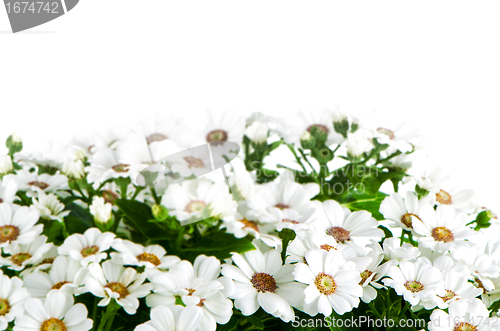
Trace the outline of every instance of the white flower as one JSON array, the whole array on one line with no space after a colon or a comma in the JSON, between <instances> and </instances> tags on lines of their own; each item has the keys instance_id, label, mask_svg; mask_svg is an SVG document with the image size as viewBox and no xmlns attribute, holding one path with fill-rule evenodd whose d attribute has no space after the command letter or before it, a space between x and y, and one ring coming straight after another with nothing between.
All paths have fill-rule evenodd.
<instances>
[{"instance_id":1,"label":"white flower","mask_svg":"<svg viewBox=\"0 0 500 331\"><path fill-rule=\"evenodd\" d=\"M120 264L126 265L143 266L146 268L146 272L152 268L167 270L180 261L180 258L176 256L168 256L166 251L161 245L150 245L145 247L139 244L126 240L116 239L111 247L119 252L110 254L113 260Z\"/></svg>"},{"instance_id":2,"label":"white flower","mask_svg":"<svg viewBox=\"0 0 500 331\"><path fill-rule=\"evenodd\" d=\"M394 288L394 289L398 295L403 296L404 300L408 302L413 306L417 305L422 300L433 298L435 295L444 296L446 293L443 284L441 272L436 268L428 264L420 262L401 261L398 267L394 266L389 267L386 274L390 278L384 278L382 281L384 285Z\"/></svg>"},{"instance_id":3,"label":"white flower","mask_svg":"<svg viewBox=\"0 0 500 331\"><path fill-rule=\"evenodd\" d=\"M419 187L433 193L438 193L440 190L443 184L449 177L449 176L443 173L441 168L435 168L430 172L427 170L425 170L421 173L413 175Z\"/></svg>"},{"instance_id":4,"label":"white flower","mask_svg":"<svg viewBox=\"0 0 500 331\"><path fill-rule=\"evenodd\" d=\"M280 254L278 251L273 249L265 253L263 253L257 249L245 253L242 255L234 253L232 259L236 266L226 264L222 266L222 273L224 276L234 280L235 291L230 297L236 300L234 302L236 308L242 311L242 314L248 316L256 312L260 306L266 312L287 322L294 319L294 311L291 306L298 307L302 307L304 286L294 281L292 273L294 266L288 264L282 265Z\"/></svg>"},{"instance_id":5,"label":"white flower","mask_svg":"<svg viewBox=\"0 0 500 331\"><path fill-rule=\"evenodd\" d=\"M417 195L414 192L408 191L403 199L398 193L394 193L384 199L381 204L380 211L384 216L387 219L395 223L394 225L404 229L413 230L413 222L421 222L421 217L419 216L422 206L427 205L434 206L434 202L431 195L428 195L419 200Z\"/></svg>"},{"instance_id":6,"label":"white flower","mask_svg":"<svg viewBox=\"0 0 500 331\"><path fill-rule=\"evenodd\" d=\"M87 269L81 266L79 262L72 259L66 256L58 256L54 261L49 271L48 272L38 271L28 274L24 276L24 283L30 294L33 297L45 298L48 292L52 290L61 290L66 291L71 294L79 294L79 288L82 284L87 274Z\"/></svg>"},{"instance_id":7,"label":"white flower","mask_svg":"<svg viewBox=\"0 0 500 331\"><path fill-rule=\"evenodd\" d=\"M25 300L29 298L28 291L23 286L23 281L17 277L10 278L2 273L4 272L0 270L0 330L5 330L10 322L24 313L23 304Z\"/></svg>"},{"instance_id":8,"label":"white flower","mask_svg":"<svg viewBox=\"0 0 500 331\"><path fill-rule=\"evenodd\" d=\"M88 268L89 270L89 276L86 281L85 290L90 292L95 296L103 298L98 304L98 306L107 306L113 298L129 314L135 314L139 304L138 298L145 297L152 290L152 285L148 283L143 284L146 274L138 274L137 271L131 268L125 268L109 260L102 263L102 267L97 263L91 263Z\"/></svg>"},{"instance_id":9,"label":"white flower","mask_svg":"<svg viewBox=\"0 0 500 331\"><path fill-rule=\"evenodd\" d=\"M423 143L421 136L418 131L416 127L413 126L406 123L401 123L400 125L389 128L383 127L378 127L376 130L376 137L377 141L381 144L388 144L389 146L387 152L391 154L396 151L400 151L403 153L411 152L414 146L417 147L421 146Z\"/></svg>"},{"instance_id":10,"label":"white flower","mask_svg":"<svg viewBox=\"0 0 500 331\"><path fill-rule=\"evenodd\" d=\"M1 156L0 157L0 176L2 176L12 172L13 170L13 165L11 157L8 155L3 155Z\"/></svg>"},{"instance_id":11,"label":"white flower","mask_svg":"<svg viewBox=\"0 0 500 331\"><path fill-rule=\"evenodd\" d=\"M39 214L29 208L24 206L20 207L16 205L11 205L3 202L0 206L0 247L5 247L11 243L22 244L30 244L43 230L43 225L39 224L35 225L39 218Z\"/></svg>"},{"instance_id":12,"label":"white flower","mask_svg":"<svg viewBox=\"0 0 500 331\"><path fill-rule=\"evenodd\" d=\"M43 192L40 192L38 199L32 197L33 204L30 208L38 212L41 218L63 222L63 218L68 215L71 211L64 211L65 205L59 201L57 196L51 193L47 195Z\"/></svg>"},{"instance_id":13,"label":"white flower","mask_svg":"<svg viewBox=\"0 0 500 331\"><path fill-rule=\"evenodd\" d=\"M0 204L6 203L7 204L11 204L16 200L19 198L16 196L18 189L18 185L15 181L11 180L12 181L3 181L0 186Z\"/></svg>"},{"instance_id":14,"label":"white flower","mask_svg":"<svg viewBox=\"0 0 500 331\"><path fill-rule=\"evenodd\" d=\"M25 314L17 318L13 330L18 331L49 331L56 330L79 331L86 331L92 329L93 321L87 317L88 313L86 306L81 303L74 304L73 296L59 291L49 291L45 302L38 298L32 298L27 300L24 304Z\"/></svg>"},{"instance_id":15,"label":"white flower","mask_svg":"<svg viewBox=\"0 0 500 331\"><path fill-rule=\"evenodd\" d=\"M195 260L193 265L187 261L183 261L173 270L166 273L159 274L153 279L154 289L154 293L147 296L146 301L147 305L151 307L163 306L170 306L175 304L177 298L179 297L186 306L194 306L203 311L203 316L200 330L212 331L216 330L217 324L226 324L232 316L233 302L226 296L234 291L232 284L228 278L220 277L220 261L213 257L208 257L204 255L199 255Z\"/></svg>"},{"instance_id":16,"label":"white flower","mask_svg":"<svg viewBox=\"0 0 500 331\"><path fill-rule=\"evenodd\" d=\"M82 160L78 159L74 160L71 158L67 158L63 164L62 169L62 173L71 178L78 179L85 177L85 168L83 163Z\"/></svg>"},{"instance_id":17,"label":"white flower","mask_svg":"<svg viewBox=\"0 0 500 331\"><path fill-rule=\"evenodd\" d=\"M215 143L225 141L240 143L242 140L243 133L245 128L245 119L238 116L237 117L236 112L228 112L208 110L207 113L207 124L203 132L206 142Z\"/></svg>"},{"instance_id":18,"label":"white flower","mask_svg":"<svg viewBox=\"0 0 500 331\"><path fill-rule=\"evenodd\" d=\"M450 305L447 313L442 310L437 309L433 311L430 317L431 321L427 324L430 331L459 331L474 330L481 331L498 330L499 322L497 317L489 318L488 308L478 299L473 299L469 300L463 300L453 301ZM495 325L495 329L491 327Z\"/></svg>"},{"instance_id":19,"label":"white flower","mask_svg":"<svg viewBox=\"0 0 500 331\"><path fill-rule=\"evenodd\" d=\"M203 314L201 310L193 306L186 307L178 306L167 307L163 306L159 306L151 309L151 320L137 326L133 331L191 331L196 330L201 325Z\"/></svg>"},{"instance_id":20,"label":"white flower","mask_svg":"<svg viewBox=\"0 0 500 331\"><path fill-rule=\"evenodd\" d=\"M330 234L338 243L347 243L352 241L355 243L360 243L360 239L369 238L376 238L378 242L383 235L383 231L377 228L379 222L366 211L359 211L351 212L348 208L341 206L336 200L326 200L321 203L322 215L315 222L317 230L320 232Z\"/></svg>"},{"instance_id":21,"label":"white flower","mask_svg":"<svg viewBox=\"0 0 500 331\"><path fill-rule=\"evenodd\" d=\"M439 192L435 193L436 201L440 204L449 205L459 210L469 214L476 212L477 207L476 194L471 190L458 190L454 189L449 191L445 191L441 188Z\"/></svg>"},{"instance_id":22,"label":"white flower","mask_svg":"<svg viewBox=\"0 0 500 331\"><path fill-rule=\"evenodd\" d=\"M363 294L361 298L362 302L368 303L375 299L377 295L376 289L385 288L384 286L380 285L377 281L381 279L385 274L381 272L379 265L382 260L384 255L379 252L379 251L372 249L366 256L372 259L370 263L364 270L362 269L360 270L357 265L356 269L360 272L361 280L360 284L363 289Z\"/></svg>"},{"instance_id":23,"label":"white flower","mask_svg":"<svg viewBox=\"0 0 500 331\"><path fill-rule=\"evenodd\" d=\"M256 121L254 121L251 125L246 128L244 132L246 136L250 139L251 142L257 145L264 144L267 140L269 130L267 124L262 122Z\"/></svg>"},{"instance_id":24,"label":"white flower","mask_svg":"<svg viewBox=\"0 0 500 331\"><path fill-rule=\"evenodd\" d=\"M184 124L184 119L172 114L164 114L156 113L153 118L147 118L138 123L139 124L133 128L138 137L133 138L146 139L147 143L152 145L157 144L171 144L172 142L176 145L180 146L188 147L189 141L188 141L191 135L190 128Z\"/></svg>"},{"instance_id":25,"label":"white flower","mask_svg":"<svg viewBox=\"0 0 500 331\"><path fill-rule=\"evenodd\" d=\"M8 269L19 271L23 270L27 265L35 265L41 262L45 253L54 245L51 243L46 243L47 239L46 235L40 235L34 239L31 243L27 244L20 244L10 245L3 248L4 252L8 254L8 255L4 257L0 257L0 264L3 265L9 266Z\"/></svg>"},{"instance_id":26,"label":"white flower","mask_svg":"<svg viewBox=\"0 0 500 331\"><path fill-rule=\"evenodd\" d=\"M348 133L347 138L346 147L348 155L357 158L361 156L366 152L372 150L374 146L372 140L373 136L372 133L367 130L363 129L359 129L353 133Z\"/></svg>"},{"instance_id":27,"label":"white flower","mask_svg":"<svg viewBox=\"0 0 500 331\"><path fill-rule=\"evenodd\" d=\"M420 212L421 222L413 222L413 228L418 237L419 244L426 248L430 248L435 251L443 253L457 246L463 245L467 245L466 241L471 239L478 234L466 225L468 222L468 216L464 213L456 210L452 207L444 205L439 205L436 210L429 206L423 206Z\"/></svg>"},{"instance_id":28,"label":"white flower","mask_svg":"<svg viewBox=\"0 0 500 331\"><path fill-rule=\"evenodd\" d=\"M63 244L59 248L59 254L64 255L68 255L72 258L80 262L82 266L86 266L92 262L99 262L107 257L107 253L105 251L109 249L113 243L116 234L109 232L102 233L96 228L90 228L86 230L84 234L74 234L66 238Z\"/></svg>"},{"instance_id":29,"label":"white flower","mask_svg":"<svg viewBox=\"0 0 500 331\"><path fill-rule=\"evenodd\" d=\"M19 186L19 190L26 191L26 195L29 197L36 197L39 192L43 191L46 193L54 193L58 191L64 190L68 188L67 177L63 175L57 174L52 176L48 174L44 173L39 175L35 172L31 173L23 169L18 171L16 175L8 175L4 178L16 181Z\"/></svg>"},{"instance_id":30,"label":"white flower","mask_svg":"<svg viewBox=\"0 0 500 331\"><path fill-rule=\"evenodd\" d=\"M111 220L112 216L112 204L106 202L103 197L94 196L93 199L92 203L89 207L90 212L94 217L94 221L98 224L105 224L109 222Z\"/></svg>"},{"instance_id":31,"label":"white flower","mask_svg":"<svg viewBox=\"0 0 500 331\"><path fill-rule=\"evenodd\" d=\"M337 314L342 315L347 312L358 306L360 298L363 294L363 289L359 284L361 281L360 273L355 269L355 263L351 261L345 261L340 252L336 250L324 251L326 250L311 250L306 253L305 257L307 264L302 263L298 263L293 274L296 280L308 285L304 291L305 295L303 311L314 317L318 312L326 316L330 316L333 308Z\"/></svg>"}]
</instances>

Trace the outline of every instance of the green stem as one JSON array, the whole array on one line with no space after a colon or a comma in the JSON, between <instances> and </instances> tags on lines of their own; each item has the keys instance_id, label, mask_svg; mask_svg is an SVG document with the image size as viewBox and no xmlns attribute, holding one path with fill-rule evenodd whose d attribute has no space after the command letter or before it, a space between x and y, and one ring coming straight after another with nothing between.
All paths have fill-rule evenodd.
<instances>
[{"instance_id":1,"label":"green stem","mask_svg":"<svg viewBox=\"0 0 500 331\"><path fill-rule=\"evenodd\" d=\"M108 323L108 319L110 321L108 326L105 330L110 330L112 323L117 312L120 308L120 304L119 306L113 298L109 303L104 314L104 315L101 320L98 328L97 331L103 331L105 327Z\"/></svg>"},{"instance_id":2,"label":"green stem","mask_svg":"<svg viewBox=\"0 0 500 331\"><path fill-rule=\"evenodd\" d=\"M160 199L159 198L155 189L156 188L150 187L150 190L156 204L160 205L161 203Z\"/></svg>"},{"instance_id":3,"label":"green stem","mask_svg":"<svg viewBox=\"0 0 500 331\"><path fill-rule=\"evenodd\" d=\"M182 226L179 230L179 232L176 241L176 249L179 250L181 246L183 238L185 231L185 226Z\"/></svg>"},{"instance_id":4,"label":"green stem","mask_svg":"<svg viewBox=\"0 0 500 331\"><path fill-rule=\"evenodd\" d=\"M294 147L289 144L287 144L288 147L293 154L296 160L301 166L304 172L307 173L307 171L305 167L298 156L296 152Z\"/></svg>"},{"instance_id":5,"label":"green stem","mask_svg":"<svg viewBox=\"0 0 500 331\"><path fill-rule=\"evenodd\" d=\"M92 330L95 331L97 326L96 322L97 318L98 306L99 298L95 296L94 301L92 316L92 319L94 322Z\"/></svg>"},{"instance_id":6,"label":"green stem","mask_svg":"<svg viewBox=\"0 0 500 331\"><path fill-rule=\"evenodd\" d=\"M299 149L298 149L304 159L308 164L311 168L316 177L318 176L318 174L306 156L304 152L300 147Z\"/></svg>"}]
</instances>

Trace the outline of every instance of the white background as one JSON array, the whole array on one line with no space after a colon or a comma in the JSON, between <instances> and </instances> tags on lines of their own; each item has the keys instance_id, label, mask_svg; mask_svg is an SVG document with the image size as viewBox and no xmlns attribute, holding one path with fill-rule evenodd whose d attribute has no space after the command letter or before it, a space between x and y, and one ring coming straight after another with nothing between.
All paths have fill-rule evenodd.
<instances>
[{"instance_id":1,"label":"white background","mask_svg":"<svg viewBox=\"0 0 500 331\"><path fill-rule=\"evenodd\" d=\"M500 110L500 26L498 1L369 1L251 1L81 0L79 5L63 17L23 33L12 34L4 8L0 6L0 138L2 142L13 130L22 136L28 150L52 138L65 141L75 134L82 134L120 122L129 124L160 111L181 113L190 123L203 126L203 113L206 108L237 111L243 115L255 111L281 116L314 108L330 108L338 104L344 111L373 112L384 117L412 122L426 137L430 159L450 173L453 186L473 189L478 193L481 204L498 211L500 202L498 114Z\"/></svg>"}]
</instances>

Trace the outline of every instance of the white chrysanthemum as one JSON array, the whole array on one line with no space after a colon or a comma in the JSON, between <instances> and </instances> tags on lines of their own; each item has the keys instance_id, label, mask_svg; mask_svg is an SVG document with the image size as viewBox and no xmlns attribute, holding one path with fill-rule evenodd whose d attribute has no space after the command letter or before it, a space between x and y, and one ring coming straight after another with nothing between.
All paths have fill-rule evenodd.
<instances>
[{"instance_id":1,"label":"white chrysanthemum","mask_svg":"<svg viewBox=\"0 0 500 331\"><path fill-rule=\"evenodd\" d=\"M234 299L235 307L243 312L241 313L246 316L254 314L258 309L260 305L266 312L287 322L293 320L295 315L292 306L300 308L303 303L303 294L304 286L294 281L292 273L294 266L288 264L282 265L280 254L278 251L273 249L265 253L257 249L245 253L241 255L236 253L232 255L232 259L236 266L226 264L222 266L222 273L224 276L234 280L235 291L230 297Z\"/></svg>"},{"instance_id":2,"label":"white chrysanthemum","mask_svg":"<svg viewBox=\"0 0 500 331\"><path fill-rule=\"evenodd\" d=\"M361 298L362 302L368 303L375 299L377 295L376 289L386 288L377 282L386 275L381 272L380 264L383 259L384 255L378 251L373 249L368 252L367 257L372 259L370 263L365 269L359 269L358 265L357 263L356 269L360 272L361 280L360 284L363 289L363 294Z\"/></svg>"},{"instance_id":3,"label":"white chrysanthemum","mask_svg":"<svg viewBox=\"0 0 500 331\"><path fill-rule=\"evenodd\" d=\"M453 301L450 305L447 313L442 310L437 309L433 311L430 317L431 321L427 324L430 331L483 331L497 330L499 325L499 321L497 317L489 318L488 308L478 299L472 299L470 300L463 300Z\"/></svg>"},{"instance_id":4,"label":"white chrysanthemum","mask_svg":"<svg viewBox=\"0 0 500 331\"><path fill-rule=\"evenodd\" d=\"M204 178L199 178L170 186L162 199L162 205L171 210L171 214L177 217L181 222L190 223L197 220L202 220L209 217L223 218L234 213L236 208L236 202L234 202L226 184L220 183L214 183Z\"/></svg>"},{"instance_id":5,"label":"white chrysanthemum","mask_svg":"<svg viewBox=\"0 0 500 331\"><path fill-rule=\"evenodd\" d=\"M38 212L34 211L29 208L24 206L20 207L16 205L11 205L7 203L2 203L0 206L0 247L5 247L11 243L28 245L43 231L43 225L39 224L35 225L39 218Z\"/></svg>"},{"instance_id":6,"label":"white chrysanthemum","mask_svg":"<svg viewBox=\"0 0 500 331\"><path fill-rule=\"evenodd\" d=\"M359 244L361 243L360 239L367 239L374 238L380 240L383 236L383 231L377 228L379 222L366 211L359 211L351 212L348 208L341 206L336 200L326 200L321 203L322 215L316 220L315 225L319 232L326 233L332 236L337 242L342 243L354 242Z\"/></svg>"},{"instance_id":7,"label":"white chrysanthemum","mask_svg":"<svg viewBox=\"0 0 500 331\"><path fill-rule=\"evenodd\" d=\"M66 238L63 244L59 248L59 254L64 255L68 255L72 258L80 262L82 266L87 266L89 263L94 262L98 263L107 257L106 251L111 247L115 238L115 234L110 232L101 233L98 228L89 228L82 234L74 234Z\"/></svg>"},{"instance_id":8,"label":"white chrysanthemum","mask_svg":"<svg viewBox=\"0 0 500 331\"><path fill-rule=\"evenodd\" d=\"M130 177L130 164L125 163L121 160L119 158L118 152L114 150L106 148L101 148L94 153L89 159L90 166L86 167L85 169L88 173L87 180L88 178L89 183L94 183L94 188L98 188L100 184L111 178ZM146 149L145 144L144 147Z\"/></svg>"},{"instance_id":9,"label":"white chrysanthemum","mask_svg":"<svg viewBox=\"0 0 500 331\"><path fill-rule=\"evenodd\" d=\"M398 295L403 296L404 300L408 302L413 306L417 305L422 300L427 300L434 297L436 295L445 296L446 292L443 286L442 275L438 269L426 263L417 262L401 261L398 266L390 266L385 274L390 278L384 278L382 281L384 285L394 288L394 289Z\"/></svg>"},{"instance_id":10,"label":"white chrysanthemum","mask_svg":"<svg viewBox=\"0 0 500 331\"><path fill-rule=\"evenodd\" d=\"M256 121L255 120L252 124L245 129L244 134L249 138L251 142L257 145L259 145L263 144L267 141L269 129L267 124L262 122Z\"/></svg>"},{"instance_id":11,"label":"white chrysanthemum","mask_svg":"<svg viewBox=\"0 0 500 331\"><path fill-rule=\"evenodd\" d=\"M475 193L471 190L460 190L454 189L447 191L440 189L435 195L437 203L451 206L463 212L470 214L475 212L478 208Z\"/></svg>"},{"instance_id":12,"label":"white chrysanthemum","mask_svg":"<svg viewBox=\"0 0 500 331\"><path fill-rule=\"evenodd\" d=\"M61 171L64 174L69 177L69 178L78 179L85 177L85 167L81 159L75 159L69 158L64 161Z\"/></svg>"},{"instance_id":13,"label":"white chrysanthemum","mask_svg":"<svg viewBox=\"0 0 500 331\"><path fill-rule=\"evenodd\" d=\"M357 158L363 155L363 153L367 152L373 149L374 146L372 141L373 139L373 135L370 131L363 129L359 129L353 133L348 133L347 138L346 147L348 155Z\"/></svg>"},{"instance_id":14,"label":"white chrysanthemum","mask_svg":"<svg viewBox=\"0 0 500 331\"><path fill-rule=\"evenodd\" d=\"M336 250L325 251L325 250L310 250L305 254L306 263L298 263L293 274L296 280L308 285L304 291L305 295L303 311L314 317L318 312L326 316L330 316L333 308L337 314L342 315L347 312L358 306L360 298L363 294L363 289L359 284L362 280L359 272L355 268L355 263L351 261L345 261L340 252Z\"/></svg>"},{"instance_id":15,"label":"white chrysanthemum","mask_svg":"<svg viewBox=\"0 0 500 331\"><path fill-rule=\"evenodd\" d=\"M28 274L24 276L24 285L28 290L32 297L45 298L50 290L61 290L66 291L71 294L79 294L80 292L79 286L83 285L88 270L86 268L82 267L80 263L66 256L58 256L54 261L49 271L47 272L39 271Z\"/></svg>"},{"instance_id":16,"label":"white chrysanthemum","mask_svg":"<svg viewBox=\"0 0 500 331\"><path fill-rule=\"evenodd\" d=\"M137 136L132 138L137 139L145 139L150 145L161 144L171 144L172 142L179 147L188 147L190 137L192 134L189 127L185 123L184 119L171 114L164 114L156 113L153 118L146 118L141 121L133 128Z\"/></svg>"},{"instance_id":17,"label":"white chrysanthemum","mask_svg":"<svg viewBox=\"0 0 500 331\"><path fill-rule=\"evenodd\" d=\"M146 272L152 268L167 270L176 264L180 262L180 258L176 256L172 256L166 255L166 251L161 245L150 245L145 247L139 244L126 240L116 239L111 247L119 253L111 253L112 260L119 264L127 265L142 266L146 267Z\"/></svg>"},{"instance_id":18,"label":"white chrysanthemum","mask_svg":"<svg viewBox=\"0 0 500 331\"><path fill-rule=\"evenodd\" d=\"M104 198L96 196L94 196L92 203L89 207L89 211L93 216L96 224L105 224L109 222L112 218L112 204L106 202Z\"/></svg>"},{"instance_id":19,"label":"white chrysanthemum","mask_svg":"<svg viewBox=\"0 0 500 331\"><path fill-rule=\"evenodd\" d=\"M23 277L28 274L34 272L47 270L51 268L53 261L54 263L55 258L59 256L58 249L58 247L54 245L51 245L50 249L44 253L40 261L35 264L31 265L28 265L19 275Z\"/></svg>"},{"instance_id":20,"label":"white chrysanthemum","mask_svg":"<svg viewBox=\"0 0 500 331\"><path fill-rule=\"evenodd\" d=\"M64 211L65 205L59 201L57 196L51 193L47 194L40 192L38 198L39 199L33 198L32 200L34 204L29 207L31 208L39 213L41 218L63 222L63 218L68 215L71 211Z\"/></svg>"},{"instance_id":21,"label":"white chrysanthemum","mask_svg":"<svg viewBox=\"0 0 500 331\"><path fill-rule=\"evenodd\" d=\"M64 190L68 188L68 180L66 176L58 174L52 176L48 174L44 174L38 175L36 172L32 173L23 169L18 171L16 175L8 175L4 178L7 180L14 180L19 185L18 189L22 191L26 191L26 195L29 197L34 197L38 196L38 193L42 191L46 193L54 193L58 191Z\"/></svg>"},{"instance_id":22,"label":"white chrysanthemum","mask_svg":"<svg viewBox=\"0 0 500 331\"><path fill-rule=\"evenodd\" d=\"M7 204L11 204L16 200L19 198L16 196L18 189L18 183L12 180L10 181L3 181L0 185L0 204L4 203Z\"/></svg>"},{"instance_id":23,"label":"white chrysanthemum","mask_svg":"<svg viewBox=\"0 0 500 331\"><path fill-rule=\"evenodd\" d=\"M420 212L421 222L413 222L413 228L415 233L419 235L418 240L420 245L424 247L429 248L437 252L443 253L450 249L460 246L467 245L466 241L471 239L478 234L466 225L469 220L466 214L457 210L449 206L441 205L435 210L430 206L423 206Z\"/></svg>"},{"instance_id":24,"label":"white chrysanthemum","mask_svg":"<svg viewBox=\"0 0 500 331\"><path fill-rule=\"evenodd\" d=\"M245 122L244 118L237 116L235 112L230 112L207 110L207 125L203 131L203 135L206 142L215 143L225 141L240 143L245 129Z\"/></svg>"},{"instance_id":25,"label":"white chrysanthemum","mask_svg":"<svg viewBox=\"0 0 500 331\"><path fill-rule=\"evenodd\" d=\"M392 127L388 128L384 127L378 127L376 130L376 137L377 141L381 144L388 144L389 146L387 150L388 153L392 153L398 150L403 153L410 152L412 151L414 146L417 147L421 146L423 143L422 138L418 131L416 127L404 122L397 126Z\"/></svg>"},{"instance_id":26,"label":"white chrysanthemum","mask_svg":"<svg viewBox=\"0 0 500 331\"><path fill-rule=\"evenodd\" d=\"M151 320L137 326L133 331L189 331L198 330L198 328L201 324L203 315L202 311L193 306L186 307L178 306L167 307L163 306L158 306L158 307L151 309Z\"/></svg>"},{"instance_id":27,"label":"white chrysanthemum","mask_svg":"<svg viewBox=\"0 0 500 331\"><path fill-rule=\"evenodd\" d=\"M34 239L30 244L22 244L10 245L3 248L5 255L4 257L0 257L0 264L3 265L8 266L8 269L19 271L23 270L26 266L39 264L43 259L45 253L54 245L51 243L46 243L47 239L46 235L40 235Z\"/></svg>"},{"instance_id":28,"label":"white chrysanthemum","mask_svg":"<svg viewBox=\"0 0 500 331\"><path fill-rule=\"evenodd\" d=\"M152 285L148 283L143 284L146 277L145 273L139 275L136 270L132 268L125 268L109 260L102 263L102 266L97 263L91 263L88 268L89 272L89 276L86 281L85 291L91 292L94 296L104 298L98 304L98 306L107 306L113 298L130 315L135 314L139 305L139 298L145 297L152 290Z\"/></svg>"},{"instance_id":29,"label":"white chrysanthemum","mask_svg":"<svg viewBox=\"0 0 500 331\"><path fill-rule=\"evenodd\" d=\"M422 172L414 175L414 179L415 179L419 187L433 193L438 193L440 190L443 184L449 177L449 176L443 173L441 168L436 168L431 171L425 170Z\"/></svg>"},{"instance_id":30,"label":"white chrysanthemum","mask_svg":"<svg viewBox=\"0 0 500 331\"><path fill-rule=\"evenodd\" d=\"M419 200L417 195L413 192L409 191L406 194L404 200L398 193L394 193L384 199L381 204L380 211L384 216L387 219L395 223L394 225L404 229L413 230L413 222L421 222L421 218L419 215L422 206L427 205L434 206L433 196L429 195Z\"/></svg>"},{"instance_id":31,"label":"white chrysanthemum","mask_svg":"<svg viewBox=\"0 0 500 331\"><path fill-rule=\"evenodd\" d=\"M229 182L233 196L234 196L236 201L241 201L253 195L257 184L256 184L252 173L248 172L245 167L243 160L236 158L230 162L233 170L232 175L229 176Z\"/></svg>"},{"instance_id":32,"label":"white chrysanthemum","mask_svg":"<svg viewBox=\"0 0 500 331\"><path fill-rule=\"evenodd\" d=\"M15 319L14 331L51 331L55 330L80 331L86 331L92 329L93 321L87 317L88 313L86 306L81 303L74 304L74 299L72 295L59 291L50 291L45 300L34 298L28 299L24 304L25 314Z\"/></svg>"},{"instance_id":33,"label":"white chrysanthemum","mask_svg":"<svg viewBox=\"0 0 500 331\"><path fill-rule=\"evenodd\" d=\"M202 323L198 330L213 331L217 328L217 324L226 324L232 316L233 302L226 297L234 291L231 282L226 278L220 277L220 261L213 257L208 257L204 255L199 255L195 260L193 265L186 261L179 263L179 267L172 271L159 274L153 279L154 293L147 296L146 301L147 305L151 307L164 306L170 306L175 304L176 298L180 298L185 306L196 306L203 311Z\"/></svg>"},{"instance_id":34,"label":"white chrysanthemum","mask_svg":"<svg viewBox=\"0 0 500 331\"><path fill-rule=\"evenodd\" d=\"M0 157L0 176L2 176L12 172L13 171L13 167L12 158L8 155L3 155L1 156Z\"/></svg>"},{"instance_id":35,"label":"white chrysanthemum","mask_svg":"<svg viewBox=\"0 0 500 331\"><path fill-rule=\"evenodd\" d=\"M5 330L10 322L24 313L23 302L30 297L29 296L28 291L23 286L23 281L17 277L10 278L2 273L4 272L0 270L0 330Z\"/></svg>"}]
</instances>

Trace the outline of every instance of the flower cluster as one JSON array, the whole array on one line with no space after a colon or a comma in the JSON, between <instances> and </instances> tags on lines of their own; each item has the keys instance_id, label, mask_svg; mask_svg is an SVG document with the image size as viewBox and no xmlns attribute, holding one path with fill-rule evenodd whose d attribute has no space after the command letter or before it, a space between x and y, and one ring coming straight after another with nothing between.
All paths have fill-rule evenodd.
<instances>
[{"instance_id":1,"label":"flower cluster","mask_svg":"<svg viewBox=\"0 0 500 331\"><path fill-rule=\"evenodd\" d=\"M167 116L142 121L132 128L120 126L84 137L77 137L64 145L53 142L33 153L24 153L22 140L14 134L7 139L8 152L0 158L0 330L74 330L199 331L269 329L291 330L295 318L337 317L346 314L403 319L427 319L427 330L500 330L500 239L496 237L500 224L493 212L479 205L473 192L451 186L440 169L415 170L412 163L424 152L422 137L408 125L390 127L361 121L336 109L300 113L281 120L255 112L246 120L228 112L208 112L207 127L201 132L192 132L179 117Z\"/></svg>"}]
</instances>

